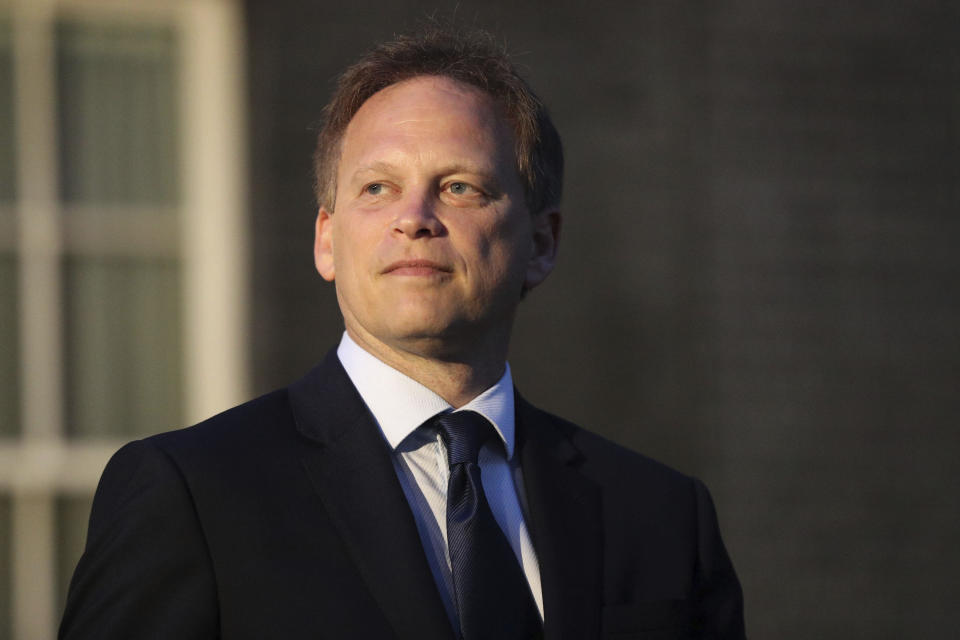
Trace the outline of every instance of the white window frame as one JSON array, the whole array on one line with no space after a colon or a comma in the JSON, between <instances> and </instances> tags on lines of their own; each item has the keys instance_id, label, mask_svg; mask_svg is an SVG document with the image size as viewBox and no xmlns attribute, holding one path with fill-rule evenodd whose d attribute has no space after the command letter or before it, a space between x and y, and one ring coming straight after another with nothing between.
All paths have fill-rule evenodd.
<instances>
[{"instance_id":1,"label":"white window frame","mask_svg":"<svg viewBox=\"0 0 960 640\"><path fill-rule=\"evenodd\" d=\"M118 439L67 439L65 426L63 316L61 257L64 219L59 194L54 26L60 17L105 18L112 20L161 21L176 28L179 42L180 152L179 253L182 277L183 377L184 417L191 424L247 398L249 385L248 340L248 221L246 213L245 63L241 9L237 0L8 0L4 10L11 16L17 181L15 253L19 271L20 437L0 439L0 494L11 498L12 637L16 640L55 639L58 624L56 498L71 495L91 496L107 459L124 442Z\"/></svg>"}]
</instances>

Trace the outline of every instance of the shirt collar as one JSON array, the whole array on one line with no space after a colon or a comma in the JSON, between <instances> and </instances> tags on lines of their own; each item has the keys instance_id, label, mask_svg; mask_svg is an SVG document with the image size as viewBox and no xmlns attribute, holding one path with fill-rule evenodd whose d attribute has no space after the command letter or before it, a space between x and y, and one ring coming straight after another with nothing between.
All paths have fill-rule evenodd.
<instances>
[{"instance_id":1,"label":"shirt collar","mask_svg":"<svg viewBox=\"0 0 960 640\"><path fill-rule=\"evenodd\" d=\"M347 374L375 419L389 444L394 449L427 420L440 413L452 410L452 406L435 392L383 362L362 348L345 331L336 352ZM459 410L473 410L487 418L493 425L504 444L507 461L513 457L515 439L514 393L510 368L508 362L502 377L492 386L464 406Z\"/></svg>"}]
</instances>

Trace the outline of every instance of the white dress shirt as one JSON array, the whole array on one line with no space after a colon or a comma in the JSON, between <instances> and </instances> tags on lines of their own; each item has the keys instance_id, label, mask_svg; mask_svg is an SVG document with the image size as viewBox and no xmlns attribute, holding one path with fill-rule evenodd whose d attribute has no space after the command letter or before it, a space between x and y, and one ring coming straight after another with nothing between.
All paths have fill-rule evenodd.
<instances>
[{"instance_id":1,"label":"white dress shirt","mask_svg":"<svg viewBox=\"0 0 960 640\"><path fill-rule=\"evenodd\" d=\"M378 424L393 453L394 465L404 492L412 510L431 570L452 623L458 628L456 608L453 600L452 577L446 534L446 504L449 469L445 447L436 428L417 428L439 413L450 411L454 408L433 391L389 366L359 346L344 332L337 354L346 372ZM484 491L494 517L507 538L522 568L541 616L544 612L538 561L525 522L520 496L523 490L521 470L514 456L515 434L514 394L509 364L498 382L461 408L482 414L491 422L502 441L489 440L481 449L478 460Z\"/></svg>"}]
</instances>

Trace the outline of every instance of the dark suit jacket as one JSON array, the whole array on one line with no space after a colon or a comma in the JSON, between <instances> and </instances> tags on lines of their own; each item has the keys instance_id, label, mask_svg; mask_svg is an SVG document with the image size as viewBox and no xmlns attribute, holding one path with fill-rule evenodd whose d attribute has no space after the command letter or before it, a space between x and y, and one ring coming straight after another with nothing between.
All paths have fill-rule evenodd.
<instances>
[{"instance_id":1,"label":"dark suit jacket","mask_svg":"<svg viewBox=\"0 0 960 640\"><path fill-rule=\"evenodd\" d=\"M333 352L301 381L188 428L128 444L116 454L105 469L94 502L85 552L72 579L60 638L256 639L385 638L452 640L454 636L425 557L417 530L381 433ZM539 410L517 398L517 449L523 470L531 534L539 559L544 598L546 638L743 638L741 589L721 540L712 503L703 484Z\"/></svg>"}]
</instances>

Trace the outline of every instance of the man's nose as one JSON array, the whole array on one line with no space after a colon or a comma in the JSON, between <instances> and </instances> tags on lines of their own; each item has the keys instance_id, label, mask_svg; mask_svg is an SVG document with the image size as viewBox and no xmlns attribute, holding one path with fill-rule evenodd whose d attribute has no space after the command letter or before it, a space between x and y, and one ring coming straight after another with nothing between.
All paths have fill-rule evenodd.
<instances>
[{"instance_id":1,"label":"man's nose","mask_svg":"<svg viewBox=\"0 0 960 640\"><path fill-rule=\"evenodd\" d=\"M434 194L412 194L401 203L394 221L394 232L403 234L411 239L440 236L444 228L442 223L436 214L438 204Z\"/></svg>"}]
</instances>

